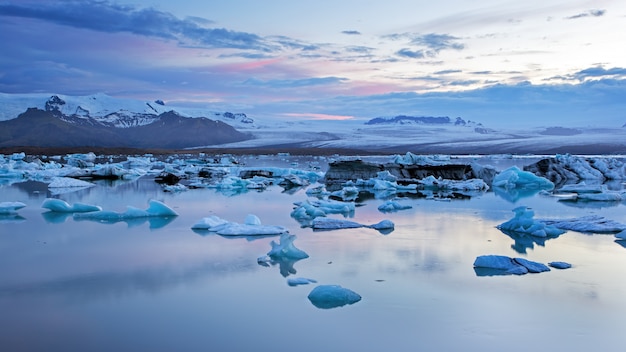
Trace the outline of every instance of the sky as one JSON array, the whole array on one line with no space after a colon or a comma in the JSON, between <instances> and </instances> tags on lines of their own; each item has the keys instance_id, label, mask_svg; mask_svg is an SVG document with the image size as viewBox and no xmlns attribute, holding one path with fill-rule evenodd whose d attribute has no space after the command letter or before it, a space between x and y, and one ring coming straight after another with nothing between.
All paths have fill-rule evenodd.
<instances>
[{"instance_id":1,"label":"sky","mask_svg":"<svg viewBox=\"0 0 626 352\"><path fill-rule=\"evenodd\" d=\"M160 99L168 104L205 106L220 111L242 112L258 118L307 119L364 119L397 115L461 117L495 127L531 125L602 126L621 128L626 122L626 4L623 0L553 0L497 1L433 0L342 1L231 0L227 1L103 0L60 1L0 0L0 93L50 93L74 95L105 93L113 96L151 100Z\"/></svg>"}]
</instances>

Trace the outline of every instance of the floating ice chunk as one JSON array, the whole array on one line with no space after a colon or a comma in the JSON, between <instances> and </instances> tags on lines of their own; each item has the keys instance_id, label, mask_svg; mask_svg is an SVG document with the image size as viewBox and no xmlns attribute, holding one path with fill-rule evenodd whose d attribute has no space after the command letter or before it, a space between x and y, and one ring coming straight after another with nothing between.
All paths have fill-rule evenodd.
<instances>
[{"instance_id":1,"label":"floating ice chunk","mask_svg":"<svg viewBox=\"0 0 626 352\"><path fill-rule=\"evenodd\" d=\"M330 309L353 304L361 300L362 297L354 291L344 288L338 285L320 285L316 287L309 293L308 298L315 307L322 309Z\"/></svg>"},{"instance_id":2,"label":"floating ice chunk","mask_svg":"<svg viewBox=\"0 0 626 352\"><path fill-rule=\"evenodd\" d=\"M393 222L389 220L383 220L375 224L373 224L367 227L369 227L378 230L390 230L395 228L395 226Z\"/></svg>"},{"instance_id":3,"label":"floating ice chunk","mask_svg":"<svg viewBox=\"0 0 626 352\"><path fill-rule=\"evenodd\" d=\"M403 205L396 201L387 201L379 206L378 205L378 210L382 212L393 212L401 210L410 209L413 207L409 205Z\"/></svg>"},{"instance_id":4,"label":"floating ice chunk","mask_svg":"<svg viewBox=\"0 0 626 352\"><path fill-rule=\"evenodd\" d=\"M626 239L626 229L616 234L615 235L616 238L621 239Z\"/></svg>"},{"instance_id":5,"label":"floating ice chunk","mask_svg":"<svg viewBox=\"0 0 626 352\"><path fill-rule=\"evenodd\" d=\"M356 222L347 220L330 218L322 217L313 219L312 225L313 229L324 230L332 230L341 229L358 228L365 227L367 226Z\"/></svg>"},{"instance_id":6,"label":"floating ice chunk","mask_svg":"<svg viewBox=\"0 0 626 352\"><path fill-rule=\"evenodd\" d=\"M85 181L67 177L54 177L48 185L49 188L71 188L75 187L80 188L92 187L96 185L95 184Z\"/></svg>"},{"instance_id":7,"label":"floating ice chunk","mask_svg":"<svg viewBox=\"0 0 626 352\"><path fill-rule=\"evenodd\" d=\"M529 273L538 273L548 271L550 271L549 267L544 264L527 260L528 259L520 258L514 258L513 260L518 264L523 266L527 269Z\"/></svg>"},{"instance_id":8,"label":"floating ice chunk","mask_svg":"<svg viewBox=\"0 0 626 352\"><path fill-rule=\"evenodd\" d=\"M16 214L19 209L23 208L27 205L21 202L0 202L0 214L7 215L12 214L10 215Z\"/></svg>"},{"instance_id":9,"label":"floating ice chunk","mask_svg":"<svg viewBox=\"0 0 626 352\"><path fill-rule=\"evenodd\" d=\"M318 217L323 217L327 214L321 209L315 206L306 200L305 202L301 202L295 203L296 207L290 214L291 217L297 220L310 220L314 219Z\"/></svg>"},{"instance_id":10,"label":"floating ice chunk","mask_svg":"<svg viewBox=\"0 0 626 352\"><path fill-rule=\"evenodd\" d=\"M306 278L290 278L288 279L287 280L287 284L290 286L295 286L304 285L312 283L317 283L317 281L312 279Z\"/></svg>"},{"instance_id":11,"label":"floating ice chunk","mask_svg":"<svg viewBox=\"0 0 626 352\"><path fill-rule=\"evenodd\" d=\"M252 214L248 214L245 219L244 222L244 224L249 225L261 225L261 220L256 215Z\"/></svg>"},{"instance_id":12,"label":"floating ice chunk","mask_svg":"<svg viewBox=\"0 0 626 352\"><path fill-rule=\"evenodd\" d=\"M536 220L545 224L565 230L570 230L585 233L617 233L626 230L626 225L597 215L586 216L577 218L563 219L542 219Z\"/></svg>"},{"instance_id":13,"label":"floating ice chunk","mask_svg":"<svg viewBox=\"0 0 626 352\"><path fill-rule=\"evenodd\" d=\"M606 187L601 184L595 184L589 185L583 182L576 184L568 184L561 187L558 191L561 192L571 192L580 194L583 193L601 193L605 191Z\"/></svg>"},{"instance_id":14,"label":"floating ice chunk","mask_svg":"<svg viewBox=\"0 0 626 352\"><path fill-rule=\"evenodd\" d=\"M348 200L356 200L359 194L359 190L358 187L351 186L347 186L345 187L344 187L340 190L330 193L330 195L341 198L341 199L345 201Z\"/></svg>"},{"instance_id":15,"label":"floating ice chunk","mask_svg":"<svg viewBox=\"0 0 626 352\"><path fill-rule=\"evenodd\" d=\"M507 271L516 268L520 264L515 263L512 258L507 256L497 255L484 255L476 257L474 264L474 267L483 268L488 268Z\"/></svg>"},{"instance_id":16,"label":"floating ice chunk","mask_svg":"<svg viewBox=\"0 0 626 352\"><path fill-rule=\"evenodd\" d=\"M497 226L497 228L503 231L512 231L518 233L522 233L537 237L557 237L566 231L556 226L548 225L544 222L534 219L534 212L529 207L521 206L512 210L515 214L514 218Z\"/></svg>"},{"instance_id":17,"label":"floating ice chunk","mask_svg":"<svg viewBox=\"0 0 626 352\"><path fill-rule=\"evenodd\" d=\"M577 194L576 199L578 201L587 201L591 202L595 201L604 202L619 202L626 199L626 193L615 191L606 191L602 193L585 193Z\"/></svg>"},{"instance_id":18,"label":"floating ice chunk","mask_svg":"<svg viewBox=\"0 0 626 352\"><path fill-rule=\"evenodd\" d=\"M165 185L163 186L163 190L166 192L173 192L171 193L183 192L188 190L190 189L186 186L182 184L177 184L173 185Z\"/></svg>"},{"instance_id":19,"label":"floating ice chunk","mask_svg":"<svg viewBox=\"0 0 626 352\"><path fill-rule=\"evenodd\" d=\"M274 236L281 235L289 232L284 226L266 225L262 225L259 219L256 215L250 214L246 218L244 224L227 221L215 216L204 218L192 226L192 229L201 230L207 230L223 236Z\"/></svg>"},{"instance_id":20,"label":"floating ice chunk","mask_svg":"<svg viewBox=\"0 0 626 352\"><path fill-rule=\"evenodd\" d=\"M272 240L270 244L272 248L267 254L269 257L273 258L300 259L304 259L310 257L307 253L297 248L293 243L296 237L295 235L290 235L285 233L281 235L279 244Z\"/></svg>"},{"instance_id":21,"label":"floating ice chunk","mask_svg":"<svg viewBox=\"0 0 626 352\"><path fill-rule=\"evenodd\" d=\"M331 194L331 192L328 192L325 187L326 186L320 185L318 186L312 187L306 190L306 194L310 196L326 196Z\"/></svg>"},{"instance_id":22,"label":"floating ice chunk","mask_svg":"<svg viewBox=\"0 0 626 352\"><path fill-rule=\"evenodd\" d=\"M315 218L312 223L312 228L316 230L336 230L340 229L363 228L362 227L375 229L381 231L390 230L394 230L394 225L392 221L388 220L384 220L378 223L371 225L367 225L352 221L342 219L338 219L322 217L320 218Z\"/></svg>"},{"instance_id":23,"label":"floating ice chunk","mask_svg":"<svg viewBox=\"0 0 626 352\"><path fill-rule=\"evenodd\" d=\"M427 188L432 189L438 189L460 191L487 191L489 187L484 180L480 179L458 180L452 180L448 179L436 178L431 175L417 181L418 183Z\"/></svg>"},{"instance_id":24,"label":"floating ice chunk","mask_svg":"<svg viewBox=\"0 0 626 352\"><path fill-rule=\"evenodd\" d=\"M530 172L522 170L515 166L513 166L497 174L493 180L493 187L498 187L508 189L514 188L533 189L553 189L554 185L552 182L545 178L536 175Z\"/></svg>"},{"instance_id":25,"label":"floating ice chunk","mask_svg":"<svg viewBox=\"0 0 626 352\"><path fill-rule=\"evenodd\" d=\"M49 198L45 199L41 206L43 208L48 209L53 212L65 213L86 212L100 211L103 209L99 206L80 203L76 203L72 205L60 199L55 199Z\"/></svg>"},{"instance_id":26,"label":"floating ice chunk","mask_svg":"<svg viewBox=\"0 0 626 352\"><path fill-rule=\"evenodd\" d=\"M550 271L549 267L543 264L522 258L512 258L500 255L484 255L476 257L474 264L475 273L479 276L508 275L522 275L528 273L538 273L548 271Z\"/></svg>"},{"instance_id":27,"label":"floating ice chunk","mask_svg":"<svg viewBox=\"0 0 626 352\"><path fill-rule=\"evenodd\" d=\"M175 211L160 201L150 200L148 209L143 210L130 206L128 206L126 211L122 213L102 210L93 212L81 213L74 213L74 219L84 219L109 222L126 221L124 220L154 217L173 217L178 215Z\"/></svg>"},{"instance_id":28,"label":"floating ice chunk","mask_svg":"<svg viewBox=\"0 0 626 352\"><path fill-rule=\"evenodd\" d=\"M450 156L444 155L434 155L426 156L422 155L418 155L408 152L403 156L399 155L393 156L393 163L405 165L443 165L450 162Z\"/></svg>"},{"instance_id":29,"label":"floating ice chunk","mask_svg":"<svg viewBox=\"0 0 626 352\"><path fill-rule=\"evenodd\" d=\"M213 232L217 231L218 227L229 224L230 222L217 216L210 216L202 219L198 222L192 226L192 229L203 230L207 230Z\"/></svg>"},{"instance_id":30,"label":"floating ice chunk","mask_svg":"<svg viewBox=\"0 0 626 352\"><path fill-rule=\"evenodd\" d=\"M547 264L550 266L557 269L567 269L572 267L573 266L569 263L560 261L554 261Z\"/></svg>"}]
</instances>

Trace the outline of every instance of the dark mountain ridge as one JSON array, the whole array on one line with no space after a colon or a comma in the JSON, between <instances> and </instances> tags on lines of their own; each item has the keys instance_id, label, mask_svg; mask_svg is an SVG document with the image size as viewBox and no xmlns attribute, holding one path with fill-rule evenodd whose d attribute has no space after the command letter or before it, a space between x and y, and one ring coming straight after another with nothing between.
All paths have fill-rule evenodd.
<instances>
[{"instance_id":1,"label":"dark mountain ridge","mask_svg":"<svg viewBox=\"0 0 626 352\"><path fill-rule=\"evenodd\" d=\"M203 117L193 118L182 117L172 110L158 115L151 124L125 128L120 128L104 125L90 118L64 115L54 108L47 111L35 108L30 108L15 119L0 122L0 146L69 147L89 146L102 147L161 148L165 149L184 148L216 145L246 140L252 137L239 131L228 124Z\"/></svg>"}]
</instances>

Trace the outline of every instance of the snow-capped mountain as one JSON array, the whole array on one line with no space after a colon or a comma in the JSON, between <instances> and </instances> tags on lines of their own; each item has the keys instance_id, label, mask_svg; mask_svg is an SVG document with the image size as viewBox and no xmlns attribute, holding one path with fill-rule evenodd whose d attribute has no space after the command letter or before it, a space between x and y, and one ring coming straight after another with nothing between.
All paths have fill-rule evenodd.
<instances>
[{"instance_id":1,"label":"snow-capped mountain","mask_svg":"<svg viewBox=\"0 0 626 352\"><path fill-rule=\"evenodd\" d=\"M371 119L364 124L369 125L407 125L452 126L465 127L472 128L477 133L485 134L493 132L495 130L490 129L475 121L467 120L467 121L460 117L458 117L454 120L447 116L440 116L436 117L432 116L417 116L397 115L399 116L387 117L378 117Z\"/></svg>"},{"instance_id":2,"label":"snow-capped mountain","mask_svg":"<svg viewBox=\"0 0 626 352\"><path fill-rule=\"evenodd\" d=\"M204 117L227 123L235 127L253 127L255 122L252 118L248 117L244 113L218 112L203 109L169 106L161 100L147 101L128 99L116 98L103 94L99 94L84 96L72 96L53 94L6 94L0 93L0 121L13 119L30 108L37 108L45 111L60 112L60 118L70 123L89 124L95 124L109 127L124 128L143 126L153 123L159 115L173 110L180 116L193 118Z\"/></svg>"}]
</instances>

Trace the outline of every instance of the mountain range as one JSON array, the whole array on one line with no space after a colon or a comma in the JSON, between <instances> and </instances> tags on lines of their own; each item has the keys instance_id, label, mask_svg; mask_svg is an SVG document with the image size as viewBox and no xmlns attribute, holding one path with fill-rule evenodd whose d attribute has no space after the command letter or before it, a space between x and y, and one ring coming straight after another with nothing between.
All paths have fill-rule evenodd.
<instances>
[{"instance_id":1,"label":"mountain range","mask_svg":"<svg viewBox=\"0 0 626 352\"><path fill-rule=\"evenodd\" d=\"M225 143L239 142L251 138L249 134L241 132L225 122L202 117L186 117L173 110L162 112L164 104L158 100L153 104L147 103L142 111L122 109L102 109L93 116L90 110L82 105L69 104L57 95L53 95L43 103L43 109L36 107L29 107L15 118L0 122L0 147L19 146L52 147L77 147L82 146L109 147L158 148L170 149L217 145ZM241 114L224 113L221 117L232 120L239 119L240 123L252 123L252 120ZM91 100L98 100L95 96Z\"/></svg>"}]
</instances>

